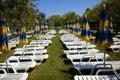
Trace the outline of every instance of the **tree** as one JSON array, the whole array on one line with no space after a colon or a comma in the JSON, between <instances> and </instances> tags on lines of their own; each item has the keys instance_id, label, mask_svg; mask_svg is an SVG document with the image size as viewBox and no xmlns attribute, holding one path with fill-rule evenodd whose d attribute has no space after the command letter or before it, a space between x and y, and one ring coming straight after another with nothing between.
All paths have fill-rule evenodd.
<instances>
[{"instance_id":1,"label":"tree","mask_svg":"<svg viewBox=\"0 0 120 80\"><path fill-rule=\"evenodd\" d=\"M62 26L64 21L63 17L59 15L53 15L49 17L48 20L48 24L51 26L56 26L54 27Z\"/></svg>"},{"instance_id":2,"label":"tree","mask_svg":"<svg viewBox=\"0 0 120 80\"><path fill-rule=\"evenodd\" d=\"M76 19L78 15L74 12L69 12L65 14L64 13L63 17L67 23L67 21L75 20Z\"/></svg>"}]
</instances>

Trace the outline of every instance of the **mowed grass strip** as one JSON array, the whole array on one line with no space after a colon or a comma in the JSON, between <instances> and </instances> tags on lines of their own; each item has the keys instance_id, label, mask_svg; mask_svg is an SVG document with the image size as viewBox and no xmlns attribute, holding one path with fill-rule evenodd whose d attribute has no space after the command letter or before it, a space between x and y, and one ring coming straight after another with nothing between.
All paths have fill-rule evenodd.
<instances>
[{"instance_id":1,"label":"mowed grass strip","mask_svg":"<svg viewBox=\"0 0 120 80\"><path fill-rule=\"evenodd\" d=\"M65 64L65 60L67 60L67 59L62 57L63 53L63 47L60 41L59 36L58 34L52 41L52 44L48 47L47 48L47 52L48 50L47 54L49 54L49 57L46 62L42 63L43 64L38 65L34 68L32 72L29 73L29 76L27 80L72 80L74 76L76 73L75 74L73 66L70 62L70 64Z\"/></svg>"}]
</instances>

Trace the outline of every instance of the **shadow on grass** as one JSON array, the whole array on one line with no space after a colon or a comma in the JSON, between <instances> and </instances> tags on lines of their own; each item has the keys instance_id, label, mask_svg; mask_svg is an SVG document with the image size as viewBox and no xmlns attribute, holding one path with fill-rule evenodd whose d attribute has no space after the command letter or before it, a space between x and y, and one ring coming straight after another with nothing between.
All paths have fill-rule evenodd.
<instances>
[{"instance_id":1,"label":"shadow on grass","mask_svg":"<svg viewBox=\"0 0 120 80\"><path fill-rule=\"evenodd\" d=\"M73 63L69 60L69 59L65 59L64 62L64 64L69 65Z\"/></svg>"},{"instance_id":2,"label":"shadow on grass","mask_svg":"<svg viewBox=\"0 0 120 80\"><path fill-rule=\"evenodd\" d=\"M66 55L67 54L62 54L61 57L63 58L67 58Z\"/></svg>"},{"instance_id":3,"label":"shadow on grass","mask_svg":"<svg viewBox=\"0 0 120 80\"><path fill-rule=\"evenodd\" d=\"M67 50L66 44L65 46L61 40L60 41L64 50Z\"/></svg>"},{"instance_id":4,"label":"shadow on grass","mask_svg":"<svg viewBox=\"0 0 120 80\"><path fill-rule=\"evenodd\" d=\"M108 51L106 52L113 52L112 49L108 48L104 50Z\"/></svg>"},{"instance_id":5,"label":"shadow on grass","mask_svg":"<svg viewBox=\"0 0 120 80\"><path fill-rule=\"evenodd\" d=\"M79 75L79 71L75 70L77 69L71 68L67 70L61 70L61 72L67 73L73 76L78 75Z\"/></svg>"}]
</instances>

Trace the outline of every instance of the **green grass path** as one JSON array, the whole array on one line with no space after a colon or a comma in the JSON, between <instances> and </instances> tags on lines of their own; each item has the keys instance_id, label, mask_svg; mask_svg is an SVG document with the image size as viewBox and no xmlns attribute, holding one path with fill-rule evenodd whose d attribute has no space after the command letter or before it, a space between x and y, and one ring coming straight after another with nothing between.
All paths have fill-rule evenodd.
<instances>
[{"instance_id":1,"label":"green grass path","mask_svg":"<svg viewBox=\"0 0 120 80\"><path fill-rule=\"evenodd\" d=\"M63 52L63 48L62 43L60 43L59 35L57 35L52 41L52 43L47 49L48 52L46 53L49 54L49 58L45 61L47 62L41 63L43 64L38 65L34 68L32 72L29 73L29 75L28 80L72 80L74 76L76 73L74 73L73 65L71 64L65 64L65 63L67 59L62 57Z\"/></svg>"}]
</instances>

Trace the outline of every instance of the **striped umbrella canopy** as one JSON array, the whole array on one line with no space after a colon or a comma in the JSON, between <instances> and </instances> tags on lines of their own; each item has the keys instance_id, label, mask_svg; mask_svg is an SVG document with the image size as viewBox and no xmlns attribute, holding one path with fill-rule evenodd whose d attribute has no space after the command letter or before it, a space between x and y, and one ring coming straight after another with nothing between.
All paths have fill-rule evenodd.
<instances>
[{"instance_id":1,"label":"striped umbrella canopy","mask_svg":"<svg viewBox=\"0 0 120 80\"><path fill-rule=\"evenodd\" d=\"M42 20L41 29L42 33L44 33L44 22Z\"/></svg>"},{"instance_id":2,"label":"striped umbrella canopy","mask_svg":"<svg viewBox=\"0 0 120 80\"><path fill-rule=\"evenodd\" d=\"M47 32L48 30L48 25L46 21L44 24L44 32Z\"/></svg>"},{"instance_id":3,"label":"striped umbrella canopy","mask_svg":"<svg viewBox=\"0 0 120 80\"><path fill-rule=\"evenodd\" d=\"M90 29L88 22L87 15L85 14L83 22L83 26L81 34L81 39L86 41L90 41L88 40L92 39L92 37Z\"/></svg>"},{"instance_id":4,"label":"striped umbrella canopy","mask_svg":"<svg viewBox=\"0 0 120 80\"><path fill-rule=\"evenodd\" d=\"M113 32L113 26L112 22L112 18L111 16L109 23L109 29L112 34Z\"/></svg>"},{"instance_id":5,"label":"striped umbrella canopy","mask_svg":"<svg viewBox=\"0 0 120 80\"><path fill-rule=\"evenodd\" d=\"M110 30L109 31L108 19L107 12L105 8L102 10L101 9L100 17L99 26L99 30L98 28L97 34L95 39L95 43L100 47L105 47L103 48L109 47L112 43L113 45L113 42Z\"/></svg>"},{"instance_id":6,"label":"striped umbrella canopy","mask_svg":"<svg viewBox=\"0 0 120 80\"><path fill-rule=\"evenodd\" d=\"M74 30L76 30L75 23L76 22L72 21L72 31L74 35L76 31Z\"/></svg>"},{"instance_id":7,"label":"striped umbrella canopy","mask_svg":"<svg viewBox=\"0 0 120 80\"><path fill-rule=\"evenodd\" d=\"M4 21L1 21L0 24L0 50L1 52L5 52L9 50L10 50L10 45L8 43L8 34L6 24Z\"/></svg>"},{"instance_id":8,"label":"striped umbrella canopy","mask_svg":"<svg viewBox=\"0 0 120 80\"><path fill-rule=\"evenodd\" d=\"M38 20L35 20L35 24L34 31L34 36L36 39L40 37L40 28Z\"/></svg>"},{"instance_id":9,"label":"striped umbrella canopy","mask_svg":"<svg viewBox=\"0 0 120 80\"><path fill-rule=\"evenodd\" d=\"M75 35L80 35L81 33L80 27L79 18L77 17L75 21Z\"/></svg>"},{"instance_id":10,"label":"striped umbrella canopy","mask_svg":"<svg viewBox=\"0 0 120 80\"><path fill-rule=\"evenodd\" d=\"M7 71L8 71L9 73L7 60L6 51L8 51L10 50L10 46L8 40L8 29L7 31L8 27L7 29L6 24L4 21L0 21L0 51L4 53L6 59L5 63L6 62Z\"/></svg>"},{"instance_id":11,"label":"striped umbrella canopy","mask_svg":"<svg viewBox=\"0 0 120 80\"><path fill-rule=\"evenodd\" d=\"M69 21L67 21L66 24L66 30L69 31Z\"/></svg>"},{"instance_id":12,"label":"striped umbrella canopy","mask_svg":"<svg viewBox=\"0 0 120 80\"><path fill-rule=\"evenodd\" d=\"M72 26L72 19L69 24L70 26L70 31L68 32L72 32L73 27Z\"/></svg>"},{"instance_id":13,"label":"striped umbrella canopy","mask_svg":"<svg viewBox=\"0 0 120 80\"><path fill-rule=\"evenodd\" d=\"M99 28L97 32L97 34L95 40L96 45L104 49L104 70L105 68L105 48L109 47L109 45L110 47L112 43L113 45L113 41L111 33L109 27L108 22L108 18L106 8L105 10L105 5L103 5L104 8L102 9L100 15Z\"/></svg>"},{"instance_id":14,"label":"striped umbrella canopy","mask_svg":"<svg viewBox=\"0 0 120 80\"><path fill-rule=\"evenodd\" d=\"M26 34L26 30L24 21L22 19L21 29L20 33L20 37L19 40L20 38L20 43L25 44L29 43L28 42Z\"/></svg>"},{"instance_id":15,"label":"striped umbrella canopy","mask_svg":"<svg viewBox=\"0 0 120 80\"><path fill-rule=\"evenodd\" d=\"M6 24L7 30L7 34L10 38L11 35L11 32L8 24Z\"/></svg>"}]
</instances>

